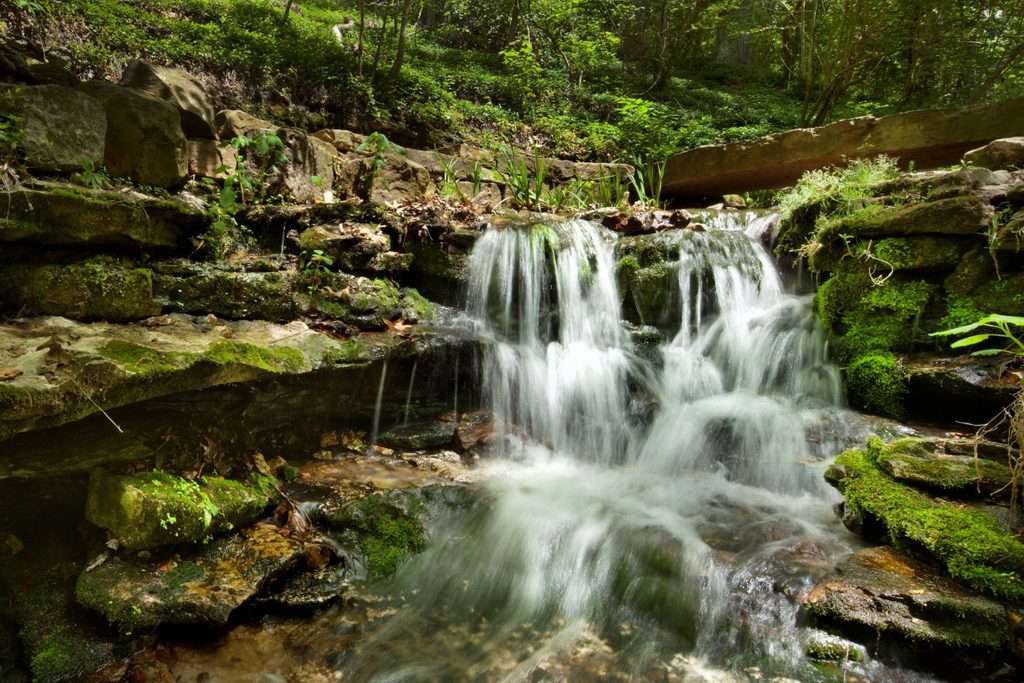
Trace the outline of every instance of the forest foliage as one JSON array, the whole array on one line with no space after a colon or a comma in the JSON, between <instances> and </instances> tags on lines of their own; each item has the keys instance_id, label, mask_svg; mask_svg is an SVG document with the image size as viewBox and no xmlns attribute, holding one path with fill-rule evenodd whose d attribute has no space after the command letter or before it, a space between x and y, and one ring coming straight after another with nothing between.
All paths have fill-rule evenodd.
<instances>
[{"instance_id":1,"label":"forest foliage","mask_svg":"<svg viewBox=\"0 0 1024 683\"><path fill-rule=\"evenodd\" d=\"M225 105L262 107L284 117L307 117L293 123L383 130L400 142L435 145L464 141L491 146L508 144L581 159L663 158L672 151L708 143L749 138L800 125L821 124L840 117L944 105L960 105L1024 94L1024 0L489 0L1 0L6 30L69 62L83 76L117 78L127 59L143 57L201 72Z\"/></svg>"}]
</instances>

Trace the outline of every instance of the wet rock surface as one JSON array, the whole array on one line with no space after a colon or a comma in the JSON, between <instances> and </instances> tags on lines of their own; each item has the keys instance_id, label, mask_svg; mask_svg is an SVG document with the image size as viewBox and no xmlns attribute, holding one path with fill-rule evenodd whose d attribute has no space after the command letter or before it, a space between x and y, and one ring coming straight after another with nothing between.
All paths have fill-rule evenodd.
<instances>
[{"instance_id":1,"label":"wet rock surface","mask_svg":"<svg viewBox=\"0 0 1024 683\"><path fill-rule=\"evenodd\" d=\"M243 530L239 534L214 541L185 556L164 558L160 561L146 560L120 555L111 558L99 566L82 574L76 583L75 594L81 604L100 613L124 634L165 624L215 626L223 626L235 610L267 586L273 579L289 572L304 560L304 542L271 523L263 522Z\"/></svg>"},{"instance_id":2,"label":"wet rock surface","mask_svg":"<svg viewBox=\"0 0 1024 683\"><path fill-rule=\"evenodd\" d=\"M1010 625L1006 608L997 602L966 590L933 568L885 546L857 551L837 567L836 575L818 584L803 602L808 612L820 618L856 629L896 636L918 647L944 650L951 647L997 651L1006 647L1010 638Z\"/></svg>"}]
</instances>

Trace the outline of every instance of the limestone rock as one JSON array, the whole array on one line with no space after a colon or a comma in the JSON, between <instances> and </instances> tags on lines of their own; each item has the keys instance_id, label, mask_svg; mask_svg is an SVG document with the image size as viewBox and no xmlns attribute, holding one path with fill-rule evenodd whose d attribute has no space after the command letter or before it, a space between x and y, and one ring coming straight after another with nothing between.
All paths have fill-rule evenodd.
<instances>
[{"instance_id":1,"label":"limestone rock","mask_svg":"<svg viewBox=\"0 0 1024 683\"><path fill-rule=\"evenodd\" d=\"M335 187L335 152L332 146L297 129L282 129L277 132L285 144L288 161L281 181L294 201L301 203L310 203L323 201L325 191Z\"/></svg>"},{"instance_id":2,"label":"limestone rock","mask_svg":"<svg viewBox=\"0 0 1024 683\"><path fill-rule=\"evenodd\" d=\"M286 322L296 319L304 310L297 298L297 283L291 274L279 272L237 272L213 265L173 262L158 265L153 281L154 295L161 303L165 311L201 315L211 314L231 320L258 319L276 322Z\"/></svg>"},{"instance_id":3,"label":"limestone rock","mask_svg":"<svg viewBox=\"0 0 1024 683\"><path fill-rule=\"evenodd\" d=\"M165 188L179 187L184 181L188 171L187 142L181 127L181 118L175 106L166 101L139 90L97 81L82 84L82 90L103 102L107 117L107 132L104 158L107 169L112 176L129 178L141 184Z\"/></svg>"},{"instance_id":4,"label":"limestone rock","mask_svg":"<svg viewBox=\"0 0 1024 683\"><path fill-rule=\"evenodd\" d=\"M391 247L390 239L381 230L379 226L359 223L342 223L331 225L317 225L306 230L299 236L299 246L306 254L318 250L334 259L334 266L346 272L366 272L375 258L389 251Z\"/></svg>"},{"instance_id":5,"label":"limestone rock","mask_svg":"<svg viewBox=\"0 0 1024 683\"><path fill-rule=\"evenodd\" d=\"M207 223L206 214L178 199L158 198L135 192L116 192L43 181L32 181L16 189L0 193L0 202L7 208L0 222L0 243L19 243L35 245L74 247L109 247L154 250L170 250L182 245L187 237L199 233Z\"/></svg>"},{"instance_id":6,"label":"limestone rock","mask_svg":"<svg viewBox=\"0 0 1024 683\"><path fill-rule=\"evenodd\" d=\"M140 90L159 98L172 102L180 112L182 130L188 138L216 139L215 122L215 111L207 91L193 76L179 69L157 66L141 61L135 61L126 68L121 81L122 85Z\"/></svg>"},{"instance_id":7,"label":"limestone rock","mask_svg":"<svg viewBox=\"0 0 1024 683\"><path fill-rule=\"evenodd\" d=\"M0 267L0 304L9 311L25 315L57 315L83 321L100 320L120 322L142 319L160 313L160 306L153 300L152 272L129 263L97 258L67 265L49 264L8 265Z\"/></svg>"},{"instance_id":8,"label":"limestone rock","mask_svg":"<svg viewBox=\"0 0 1024 683\"><path fill-rule=\"evenodd\" d=\"M990 169L1007 169L1024 167L1024 137L1012 137L995 140L984 146L967 152L964 156L964 162Z\"/></svg>"},{"instance_id":9,"label":"limestone rock","mask_svg":"<svg viewBox=\"0 0 1024 683\"><path fill-rule=\"evenodd\" d=\"M76 586L76 597L81 604L100 613L123 633L132 633L166 624L183 625L224 626L235 610L261 591L271 582L302 562L304 543L270 523L259 523L238 534L215 540L192 556L160 562L148 562L120 555L81 575Z\"/></svg>"},{"instance_id":10,"label":"limestone rock","mask_svg":"<svg viewBox=\"0 0 1024 683\"><path fill-rule=\"evenodd\" d=\"M328 129L319 131L313 134L313 136L330 144L339 152L343 154L355 151L364 141L366 136L346 130L336 129Z\"/></svg>"},{"instance_id":11,"label":"limestone rock","mask_svg":"<svg viewBox=\"0 0 1024 683\"><path fill-rule=\"evenodd\" d=\"M993 212L992 206L975 196L967 195L901 207L881 208L874 211L856 213L834 224L821 238L828 240L844 235L856 237L873 237L921 235L929 234L944 235L971 235L985 232L991 224Z\"/></svg>"},{"instance_id":12,"label":"limestone rock","mask_svg":"<svg viewBox=\"0 0 1024 683\"><path fill-rule=\"evenodd\" d=\"M231 480L220 477L207 477L197 482L162 472L153 472L130 475L115 475L96 469L90 478L85 517L92 523L105 529L127 549L149 549L161 546L193 542L249 524L259 517L268 506L274 494L274 481L262 475L253 475L246 481Z\"/></svg>"},{"instance_id":13,"label":"limestone rock","mask_svg":"<svg viewBox=\"0 0 1024 683\"><path fill-rule=\"evenodd\" d=\"M908 375L908 386L907 405L909 414L936 420L953 419L986 422L1012 402L1019 388L1018 384L1011 378L1004 376L1001 364L998 360L961 356L949 358L934 356L912 356L901 359L902 366Z\"/></svg>"},{"instance_id":14,"label":"limestone rock","mask_svg":"<svg viewBox=\"0 0 1024 683\"><path fill-rule=\"evenodd\" d=\"M920 648L960 648L999 651L1009 643L1010 627L1006 610L1002 605L965 589L928 566L906 557L886 546L859 550L839 565L835 576L817 585L804 600L804 606L813 615L830 623L896 636Z\"/></svg>"},{"instance_id":15,"label":"limestone rock","mask_svg":"<svg viewBox=\"0 0 1024 683\"><path fill-rule=\"evenodd\" d=\"M17 86L1 85L0 90L0 110L12 113L19 117L21 132L18 149L23 155L27 166L34 170L66 173L80 170L88 165L99 167L104 163L104 152L108 126L107 115L102 104L88 95L71 88L59 85Z\"/></svg>"},{"instance_id":16,"label":"limestone rock","mask_svg":"<svg viewBox=\"0 0 1024 683\"><path fill-rule=\"evenodd\" d=\"M68 87L77 87L80 83L80 79L69 69L65 63L57 59L52 59L44 62L33 62L28 64L28 70L36 84L45 85L56 85Z\"/></svg>"},{"instance_id":17,"label":"limestone rock","mask_svg":"<svg viewBox=\"0 0 1024 683\"><path fill-rule=\"evenodd\" d=\"M904 165L913 161L918 168L930 168L958 163L965 152L996 139L1020 134L1019 122L1024 118L1024 98L967 108L910 112L881 118L864 117L840 121L820 127L794 130L754 140L702 147L675 155L668 161L664 185L665 195L696 198L792 185L805 171L844 164L851 160L885 154L899 159Z\"/></svg>"}]
</instances>

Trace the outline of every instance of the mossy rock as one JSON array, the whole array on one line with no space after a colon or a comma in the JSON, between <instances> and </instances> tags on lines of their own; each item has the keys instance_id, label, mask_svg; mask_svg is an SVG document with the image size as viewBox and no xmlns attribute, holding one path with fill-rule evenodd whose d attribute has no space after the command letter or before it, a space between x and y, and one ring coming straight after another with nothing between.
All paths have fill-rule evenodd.
<instances>
[{"instance_id":1,"label":"mossy rock","mask_svg":"<svg viewBox=\"0 0 1024 683\"><path fill-rule=\"evenodd\" d=\"M839 268L841 263L848 268L858 268L883 276L893 272L951 270L960 262L963 246L961 242L950 238L923 236L919 237L892 237L875 240L862 240L849 243L833 243L817 250L809 258L809 265L814 272L831 272Z\"/></svg>"},{"instance_id":2,"label":"mossy rock","mask_svg":"<svg viewBox=\"0 0 1024 683\"><path fill-rule=\"evenodd\" d=\"M258 319L276 322L288 322L300 316L304 311L296 299L297 274L285 272L234 272L212 267L198 266L184 276L158 273L154 277L154 294L162 303L165 311L201 315L212 314L218 317L237 320Z\"/></svg>"},{"instance_id":3,"label":"mossy rock","mask_svg":"<svg viewBox=\"0 0 1024 683\"><path fill-rule=\"evenodd\" d=\"M153 296L152 272L148 269L138 267L130 263L106 258L96 258L67 265L10 265L0 267L0 302L10 312L25 315L56 315L84 321L101 320L120 322L139 320L159 314L161 309Z\"/></svg>"},{"instance_id":4,"label":"mossy rock","mask_svg":"<svg viewBox=\"0 0 1024 683\"><path fill-rule=\"evenodd\" d=\"M825 476L844 496L848 520L859 520L863 525L879 527L893 545L919 553L939 563L952 577L981 592L1017 603L1024 602L1024 545L994 517L988 513L935 499L893 479L881 469L880 462L908 446L902 441L887 444L873 436L863 450L851 450L839 456Z\"/></svg>"},{"instance_id":5,"label":"mossy rock","mask_svg":"<svg viewBox=\"0 0 1024 683\"><path fill-rule=\"evenodd\" d=\"M839 360L849 362L865 354L910 349L919 338L927 339L927 330L919 329L919 322L938 289L937 285L926 280L892 277L880 283L873 282L866 272L842 270L836 273L819 287L816 298L818 314L833 343L833 350Z\"/></svg>"},{"instance_id":6,"label":"mossy rock","mask_svg":"<svg viewBox=\"0 0 1024 683\"><path fill-rule=\"evenodd\" d=\"M393 575L407 559L425 549L427 540L424 523L426 509L422 500L423 491L398 490L373 494L357 500L327 507L325 513L328 526L341 533L341 537L357 546L362 554L368 579L378 579Z\"/></svg>"},{"instance_id":7,"label":"mossy rock","mask_svg":"<svg viewBox=\"0 0 1024 683\"><path fill-rule=\"evenodd\" d=\"M274 497L275 487L273 479L256 473L244 482L217 477L208 477L195 481L159 471L132 475L115 475L96 469L90 478L86 514L88 520L105 529L127 549L149 549L165 545L196 542L252 522L264 512Z\"/></svg>"},{"instance_id":8,"label":"mossy rock","mask_svg":"<svg viewBox=\"0 0 1024 683\"><path fill-rule=\"evenodd\" d=\"M272 524L261 522L238 533L218 539L181 556L160 556L145 560L122 553L92 570L80 574L75 587L75 596L80 604L101 614L123 634L133 634L167 624L179 625L224 626L235 611L268 585L288 574L303 560L304 544Z\"/></svg>"},{"instance_id":9,"label":"mossy rock","mask_svg":"<svg viewBox=\"0 0 1024 683\"><path fill-rule=\"evenodd\" d=\"M850 404L855 408L883 416L898 418L905 416L906 411L905 402L908 390L908 375L898 359L892 353L874 352L859 356L847 367L847 385Z\"/></svg>"},{"instance_id":10,"label":"mossy rock","mask_svg":"<svg viewBox=\"0 0 1024 683\"><path fill-rule=\"evenodd\" d=\"M1010 470L1006 464L987 459L948 454L938 450L935 443L928 440L907 438L892 442L878 458L879 468L895 479L918 487L965 496L992 494L1002 491L1008 495L1011 478Z\"/></svg>"},{"instance_id":11,"label":"mossy rock","mask_svg":"<svg viewBox=\"0 0 1024 683\"><path fill-rule=\"evenodd\" d=\"M6 208L0 223L0 242L47 246L132 248L151 250L172 250L184 244L187 237L200 233L208 220L202 211L179 200L153 197L134 192L118 192L85 188L68 184L36 181L11 191L0 193L0 203Z\"/></svg>"},{"instance_id":12,"label":"mossy rock","mask_svg":"<svg viewBox=\"0 0 1024 683\"><path fill-rule=\"evenodd\" d=\"M639 267L627 256L620 260L618 272L626 302L624 312L627 318L637 317L639 323L659 326L670 323L679 317L672 315L678 311L677 281L678 277L678 264L665 262Z\"/></svg>"},{"instance_id":13,"label":"mossy rock","mask_svg":"<svg viewBox=\"0 0 1024 683\"><path fill-rule=\"evenodd\" d=\"M834 575L819 583L804 600L805 609L821 621L845 627L856 635L894 638L921 652L946 652L951 648L993 653L1007 649L1011 632L1007 610L997 602L965 589L927 565L886 547L875 547L858 551L842 562ZM850 658L833 648L823 649L819 647L811 651L821 660L832 656L840 662Z\"/></svg>"},{"instance_id":14,"label":"mossy rock","mask_svg":"<svg viewBox=\"0 0 1024 683\"><path fill-rule=\"evenodd\" d=\"M905 206L884 207L879 205L870 205L864 209L825 223L820 229L817 240L824 244L846 237L860 238L877 237L904 237L914 235L969 235L984 234L990 226L993 214L992 206L977 196L965 195L931 202L915 203Z\"/></svg>"}]
</instances>

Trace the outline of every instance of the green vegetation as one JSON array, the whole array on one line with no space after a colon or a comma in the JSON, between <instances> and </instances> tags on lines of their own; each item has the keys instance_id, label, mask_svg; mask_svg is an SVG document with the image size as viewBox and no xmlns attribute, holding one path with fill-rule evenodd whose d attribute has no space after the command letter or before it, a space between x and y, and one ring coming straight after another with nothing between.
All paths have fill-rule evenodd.
<instances>
[{"instance_id":1,"label":"green vegetation","mask_svg":"<svg viewBox=\"0 0 1024 683\"><path fill-rule=\"evenodd\" d=\"M887 445L873 436L863 450L848 451L839 457L829 475L844 495L849 510L856 518L880 522L893 544L913 552L922 552L941 563L953 577L980 591L1016 602L1024 601L1024 545L997 520L988 513L933 499L891 479L879 467L879 460L908 445L902 439Z\"/></svg>"},{"instance_id":2,"label":"green vegetation","mask_svg":"<svg viewBox=\"0 0 1024 683\"><path fill-rule=\"evenodd\" d=\"M362 2L355 0L308 0L285 15L283 3L272 0L27 0L11 23L40 44L59 27L63 45L77 70L117 79L124 60L138 56L210 74L221 86L223 102L238 107L254 92L287 92L298 106L263 105L282 122L318 127L356 121L357 128L401 130L420 142L459 139L494 148L503 143L530 149L535 144L551 155L596 159L660 159L673 150L717 141L746 139L802 124L819 124L843 116L1010 97L1024 89L1021 61L1014 59L1024 22L1010 0L995 2L984 12L965 0L943 0L923 17L914 3L876 0L851 6L837 1L750 4L735 0L712 0L695 4L681 0L547 0L543 2L447 0Z\"/></svg>"},{"instance_id":3,"label":"green vegetation","mask_svg":"<svg viewBox=\"0 0 1024 683\"><path fill-rule=\"evenodd\" d=\"M330 525L343 530L357 543L363 554L369 579L384 578L393 575L405 560L425 549L427 541L426 533L420 518L423 512L422 502L406 493L397 492L370 495L344 507L330 515Z\"/></svg>"},{"instance_id":4,"label":"green vegetation","mask_svg":"<svg viewBox=\"0 0 1024 683\"><path fill-rule=\"evenodd\" d=\"M877 414L897 418L904 417L904 401L907 391L907 377L897 358L889 353L866 353L856 358L847 368L847 381L849 396L855 407Z\"/></svg>"}]
</instances>

